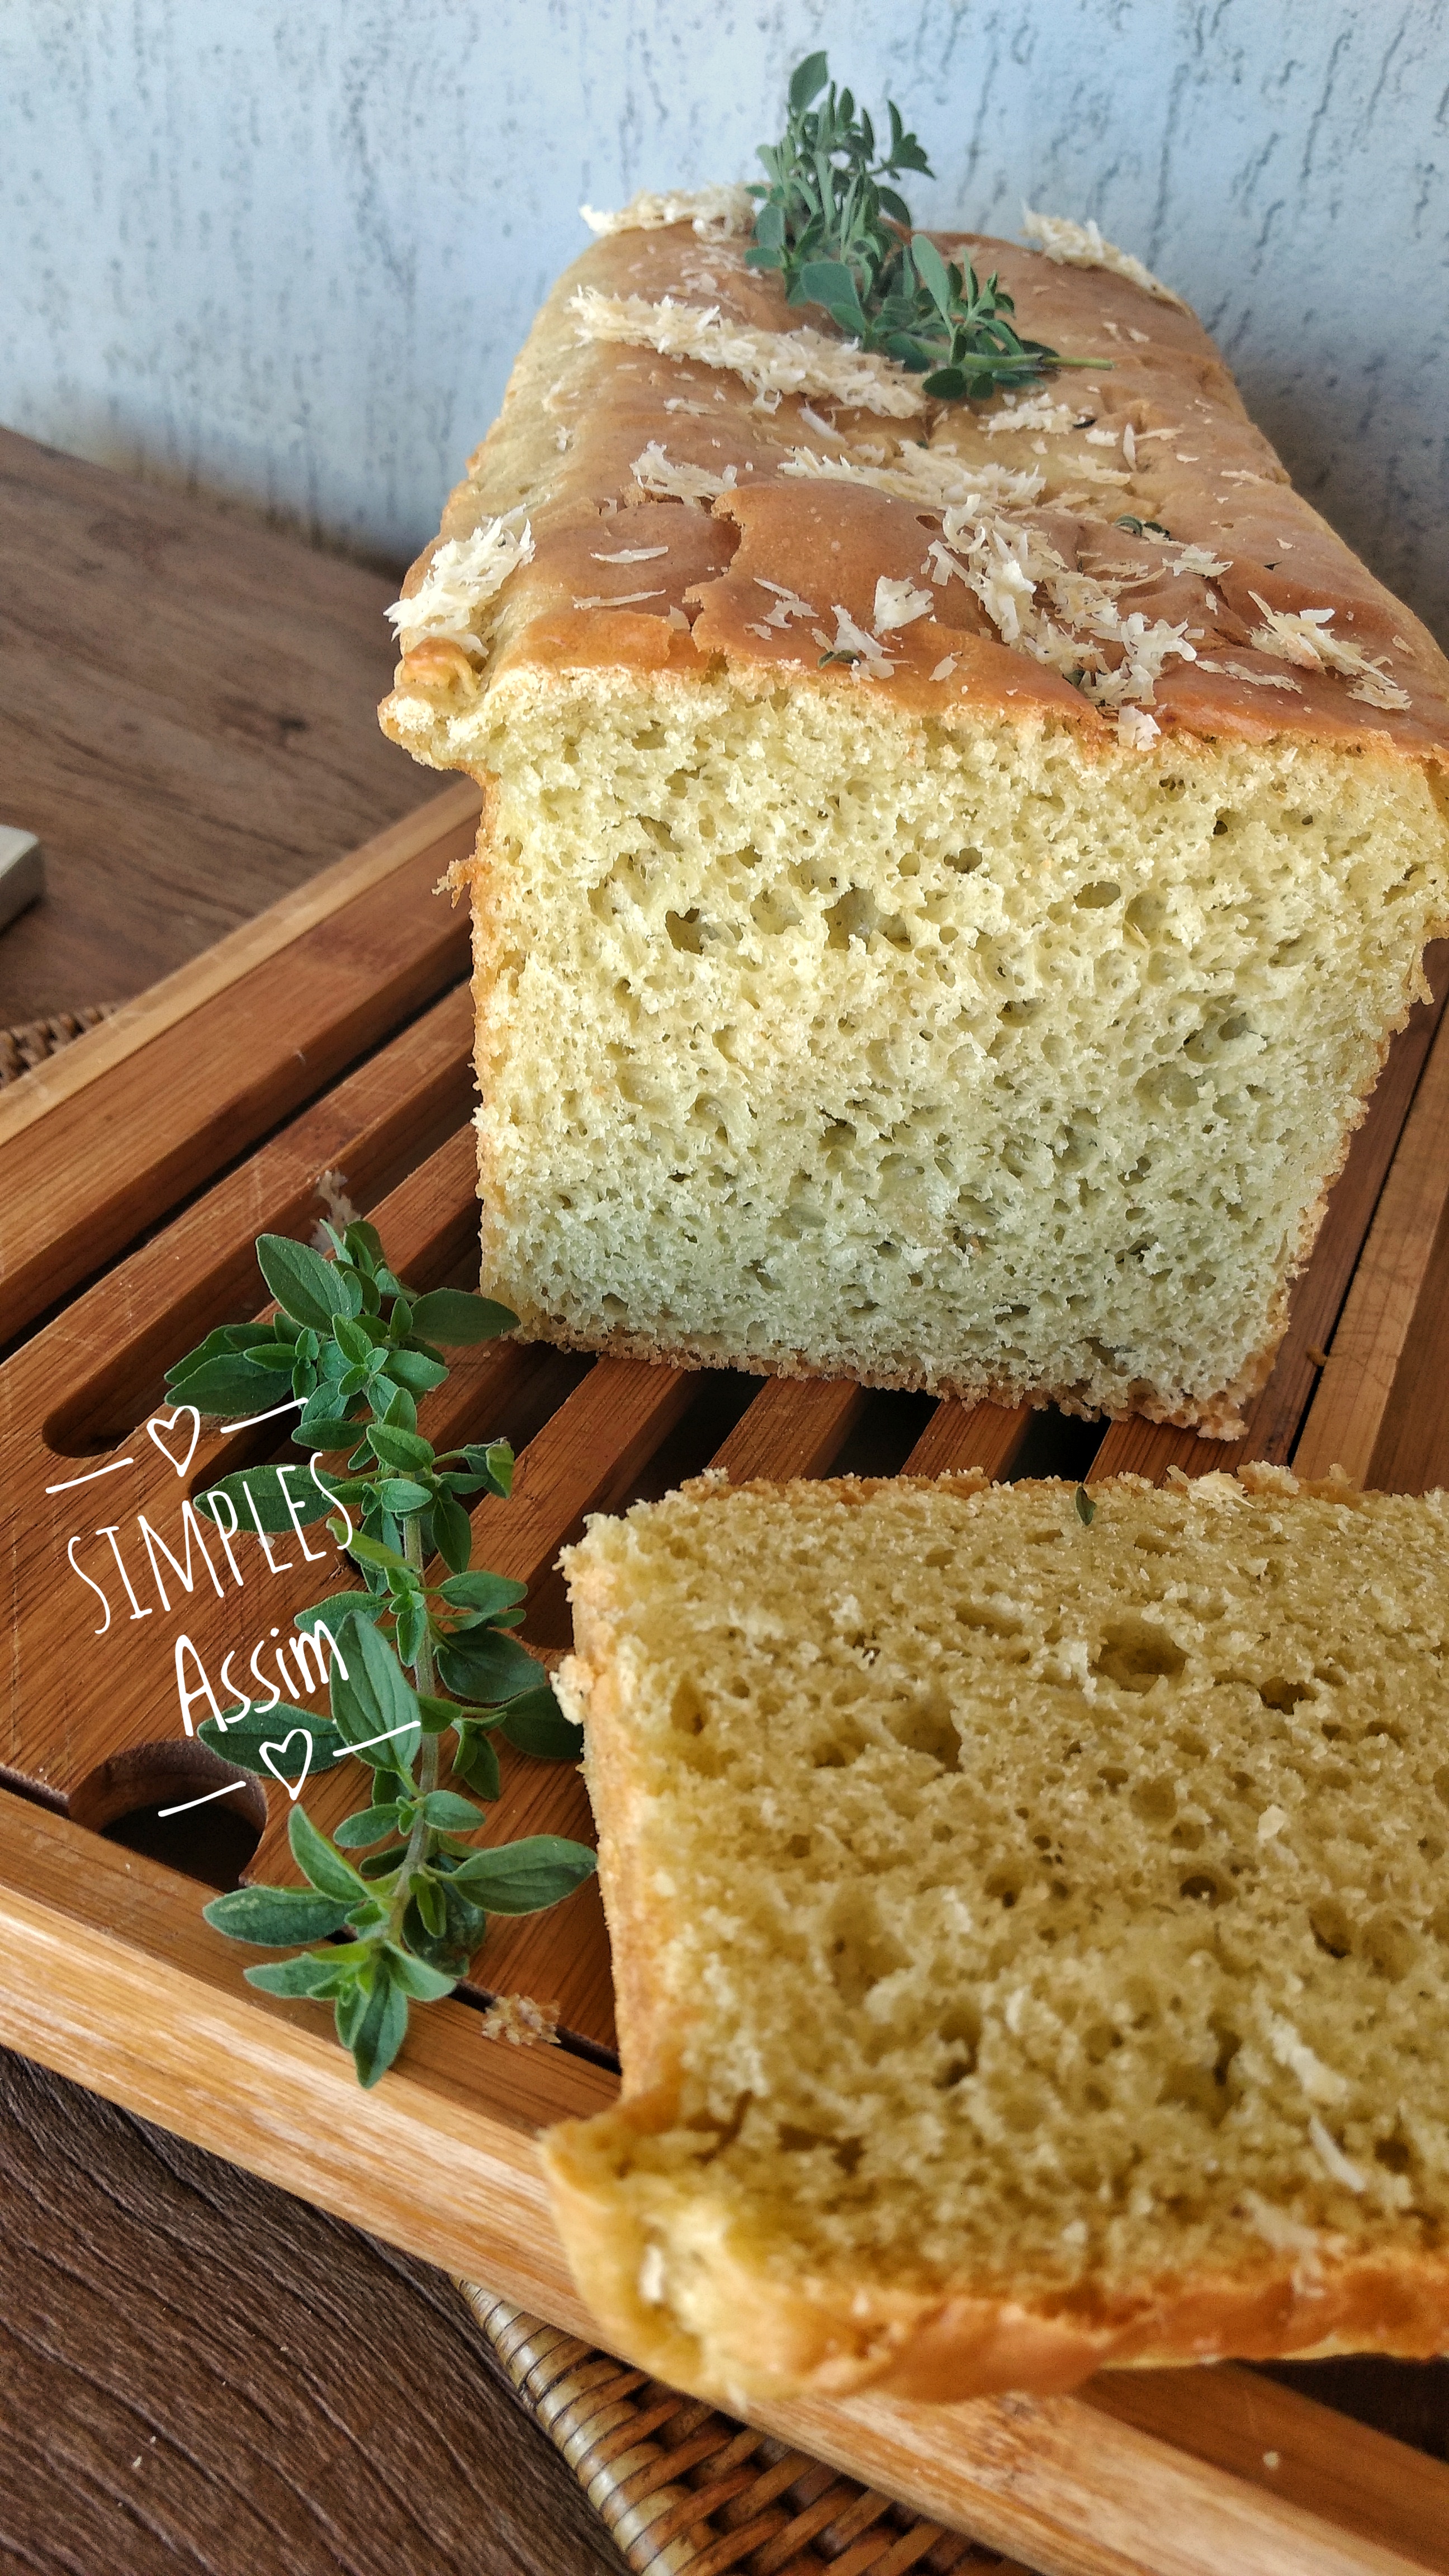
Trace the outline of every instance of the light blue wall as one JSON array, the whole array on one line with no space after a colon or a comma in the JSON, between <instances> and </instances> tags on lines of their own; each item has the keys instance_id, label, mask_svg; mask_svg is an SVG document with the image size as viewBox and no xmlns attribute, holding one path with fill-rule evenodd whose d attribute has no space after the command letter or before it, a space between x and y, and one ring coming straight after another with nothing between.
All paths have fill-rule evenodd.
<instances>
[{"instance_id":1,"label":"light blue wall","mask_svg":"<svg viewBox=\"0 0 1449 2576\"><path fill-rule=\"evenodd\" d=\"M1253 410L1308 493L1378 569L1449 637L1449 6L1438 0L833 0L258 0L6 0L0 11L0 419L67 449L252 499L334 543L405 557L433 530L440 498L495 411L510 360L550 279L585 242L577 202L618 203L638 186L751 175L754 144L775 131L786 70L817 43L871 103L891 92L924 137L940 179L913 192L920 217L1015 232L1021 199L1098 222L1187 295L1222 340Z\"/></svg>"}]
</instances>

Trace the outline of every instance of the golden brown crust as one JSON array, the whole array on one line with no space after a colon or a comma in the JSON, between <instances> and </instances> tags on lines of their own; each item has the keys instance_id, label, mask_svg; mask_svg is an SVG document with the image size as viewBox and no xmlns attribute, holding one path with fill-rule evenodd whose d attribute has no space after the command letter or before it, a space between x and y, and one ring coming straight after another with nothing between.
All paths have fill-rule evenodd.
<instances>
[{"instance_id":1,"label":"golden brown crust","mask_svg":"<svg viewBox=\"0 0 1449 2576\"><path fill-rule=\"evenodd\" d=\"M1426 632L1293 490L1273 450L1248 419L1218 352L1195 318L1109 271L1056 267L1041 254L972 235L936 238L1003 274L1024 331L1067 351L1110 360L1112 369L1050 379L1050 400L1079 409L1080 431L989 433L1003 406L932 405L907 422L787 394L765 409L736 373L640 347L582 340L572 300L582 286L656 303L666 297L770 333L798 328L776 279L745 270L739 246L697 241L687 223L600 241L558 282L514 370L503 412L444 511L444 540L510 508L527 506L537 553L505 583L485 685L596 666L702 672L717 655L735 672L815 687L870 686L909 711L1068 720L1088 745L1116 748L1115 728L1061 676L1001 641L980 603L955 579L936 592L934 612L891 635L892 677L861 681L850 669L818 667L818 647L800 624L764 626L770 580L870 626L878 576L915 579L941 514L867 486L784 475L792 450L879 464L923 441L971 463L1041 471L1045 488L1025 515L1073 564L1133 580L1123 605L1191 629L1199 661L1170 663L1156 690L1156 722L1192 736L1372 743L1414 761L1449 761L1449 665ZM1251 646L1263 602L1273 611L1332 608L1336 633L1383 660L1412 703L1387 710L1355 699L1351 675L1287 666ZM425 647L405 658L383 726L427 758L448 757L419 724L428 707L467 702L480 685ZM632 470L651 441L676 462L736 481L713 508L646 496ZM1221 576L1170 569L1185 544L1227 562ZM600 563L599 553L665 544L668 552L642 565ZM1171 529L1171 549L1116 527L1124 514ZM430 547L404 585L415 591L435 550Z\"/></svg>"},{"instance_id":2,"label":"golden brown crust","mask_svg":"<svg viewBox=\"0 0 1449 2576\"><path fill-rule=\"evenodd\" d=\"M663 2308L641 2297L649 2240L614 2178L638 2139L668 2129L676 2106L670 2090L660 2087L588 2122L567 2123L549 2132L541 2146L556 2217L577 2284L611 2344L657 2374L717 2400L741 2394L848 2396L866 2391L923 2402L952 2403L1009 2388L1044 2396L1069 2391L1103 2367L1167 2367L1227 2358L1263 2361L1369 2351L1424 2360L1449 2351L1449 2253L1325 2253L1312 2266L1267 2249L1249 2273L1163 2278L1116 2298L1088 2287L1047 2303L963 2287L929 2294L887 2290L865 2279L786 2283L717 2249L713 2263L718 2309L747 2319L750 2358L737 2386L713 2375L699 2343Z\"/></svg>"},{"instance_id":3,"label":"golden brown crust","mask_svg":"<svg viewBox=\"0 0 1449 2576\"><path fill-rule=\"evenodd\" d=\"M626 2093L613 2111L551 2130L541 2144L555 2213L578 2285L610 2343L661 2376L717 2400L753 2394L879 2394L946 2403L1010 2387L1045 2395L1070 2389L1104 2366L1160 2367L1228 2357L1263 2360L1369 2350L1419 2360L1449 2351L1449 2248L1366 2249L1323 2236L1310 2253L1264 2243L1249 2265L1148 2278L1118 2293L1090 2281L1033 2297L1005 2280L891 2287L862 2274L808 2277L736 2247L723 2227L709 2238L711 2309L725 2325L718 2342L749 2353L734 2383L671 2312L648 2298L650 2234L638 2200L620 2184L640 2141L669 2134L681 2115L680 2073L693 2017L689 1995L669 1992L664 1965L668 1910L637 1869L644 1788L631 1761L634 1740L616 1656L611 1571L584 1556L571 1569L576 1649L558 1677L572 1714L587 1721L589 1785L600 1829L601 1877L614 1948ZM1299 1483L1285 1468L1245 1467L1238 1480L1248 1492L1374 1507L1342 1476ZM820 1495L819 1484L730 1486L706 1477L685 1490L723 1506L745 1492ZM831 1488L842 1508L864 1508L886 1481L844 1479ZM892 1481L981 1492L989 1481L978 1469L956 1478ZM1095 1487L1097 1499L1149 1490L1146 1480L1128 1474Z\"/></svg>"}]
</instances>

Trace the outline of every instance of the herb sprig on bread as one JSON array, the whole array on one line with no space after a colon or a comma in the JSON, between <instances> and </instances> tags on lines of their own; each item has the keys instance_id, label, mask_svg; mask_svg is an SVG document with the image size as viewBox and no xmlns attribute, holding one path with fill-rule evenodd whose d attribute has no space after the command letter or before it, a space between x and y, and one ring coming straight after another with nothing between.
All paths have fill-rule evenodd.
<instances>
[{"instance_id":1,"label":"herb sprig on bread","mask_svg":"<svg viewBox=\"0 0 1449 2576\"><path fill-rule=\"evenodd\" d=\"M888 102L889 145L878 157L872 119L828 79L828 55L818 51L799 65L789 84L786 132L780 143L759 148L770 182L751 191L761 199L746 265L783 274L790 305L818 304L861 349L890 357L925 378L924 391L933 398L981 400L1064 367L1104 362L1066 359L1044 343L1019 337L1012 320L1015 304L995 273L981 283L972 267L946 261L927 235L912 233L910 210L895 188L881 183L911 172L934 176L919 138L905 130L895 102Z\"/></svg>"},{"instance_id":2,"label":"herb sprig on bread","mask_svg":"<svg viewBox=\"0 0 1449 2576\"><path fill-rule=\"evenodd\" d=\"M286 1781L293 1798L288 1842L307 1887L247 1887L219 1897L203 1909L213 1927L260 1948L324 1945L244 1972L263 1991L333 2004L338 2035L368 2087L393 2063L406 2033L410 2005L450 1994L485 1938L488 1915L535 1913L569 1894L596 1866L589 1848L548 1834L482 1850L473 1840L501 1786L495 1734L531 1756L577 1760L582 1732L563 1718L543 1670L516 1640L526 1586L471 1566L470 1498L510 1493L514 1461L508 1443L490 1440L440 1452L418 1430L417 1404L450 1375L439 1348L486 1342L517 1321L495 1301L448 1289L416 1293L392 1272L375 1229L357 1221L330 1235L335 1259L275 1234L257 1240L258 1263L279 1310L265 1323L221 1327L167 1373L172 1400L207 1415L261 1416L299 1404L293 1442L313 1454L308 1493L287 1484L302 1471L266 1464L223 1477L197 1503L220 1526L282 1534L340 1511L334 1533L361 1570L366 1590L335 1593L296 1618L323 1669L323 1640L330 1649L328 1716L282 1701L202 1722L200 1739L231 1764ZM287 1748L304 1734L305 1777L356 1755L369 1785L361 1803L328 1840L297 1801ZM439 1787L440 1745L452 1734L451 1787ZM341 1474L321 1472L318 1457L349 1451Z\"/></svg>"}]
</instances>

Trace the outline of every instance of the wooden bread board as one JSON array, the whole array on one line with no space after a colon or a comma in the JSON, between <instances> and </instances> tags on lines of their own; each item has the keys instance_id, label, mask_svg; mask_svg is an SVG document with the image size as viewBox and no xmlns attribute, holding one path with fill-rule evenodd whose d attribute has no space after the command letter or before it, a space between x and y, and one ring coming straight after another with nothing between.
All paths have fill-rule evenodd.
<instances>
[{"instance_id":1,"label":"wooden bread board","mask_svg":"<svg viewBox=\"0 0 1449 2576\"><path fill-rule=\"evenodd\" d=\"M268 1429L205 1437L183 1458L190 1426L163 1421L162 1370L212 1325L257 1310L256 1233L311 1231L324 1172L381 1227L393 1261L421 1286L474 1279L476 1243L465 923L428 892L472 838L478 798L455 787L86 1036L0 1097L0 1416L12 1642L0 1753L0 2040L569 2331L591 2337L553 2229L531 2142L540 2126L603 2106L617 2092L607 1942L592 1889L546 1916L497 1927L461 1996L417 2014L399 2067L365 2095L317 2009L261 1997L241 1980L246 1954L204 1925L196 1879L105 1836L118 1817L192 1796L225 1776L182 1730L173 1651L183 1629L210 1675L336 1581L335 1562L301 1563L185 1591L137 1535L142 1516L180 1552L180 1500L227 1469L275 1454ZM1319 2576L1449 2566L1449 2469L1274 2380L1225 2367L1104 2375L1075 2397L917 2409L878 2399L760 2408L753 2418L783 2440L1054 2576ZM1048 1472L1080 1454L1082 1431L1037 1415L867 1394L848 1384L745 1380L503 1344L464 1357L428 1420L434 1437L508 1435L522 1453L513 1497L475 1512L476 1558L529 1584L528 1640L549 1657L567 1640L556 1555L584 1518L716 1463L736 1477L980 1466ZM1434 992L1397 1041L1339 1184L1279 1362L1242 1442L1218 1445L1133 1420L1107 1428L1090 1473L1200 1471L1252 1454L1407 1487L1449 1478L1439 1300L1449 1199L1449 1042L1435 1043L1449 960L1439 955ZM590 1832L584 1792L572 1768L508 1756L494 1834ZM559 2003L564 2048L516 2050L484 2038L477 2003L507 1990ZM250 1874L291 1877L284 1795L251 1782L231 1801L264 1828ZM336 1823L348 1792L326 1776L304 1793L319 1823ZM133 1580L130 1610L107 1554L109 1526Z\"/></svg>"}]
</instances>

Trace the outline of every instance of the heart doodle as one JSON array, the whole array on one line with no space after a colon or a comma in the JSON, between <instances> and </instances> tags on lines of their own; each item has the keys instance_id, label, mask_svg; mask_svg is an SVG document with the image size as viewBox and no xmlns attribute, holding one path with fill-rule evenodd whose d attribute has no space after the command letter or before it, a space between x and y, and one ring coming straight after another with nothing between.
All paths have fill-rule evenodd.
<instances>
[{"instance_id":1,"label":"heart doodle","mask_svg":"<svg viewBox=\"0 0 1449 2576\"><path fill-rule=\"evenodd\" d=\"M149 1419L146 1426L150 1439L173 1466L178 1476L184 1476L190 1465L200 1438L201 1420L199 1410L193 1405L179 1405L167 1416L158 1415ZM172 1431L183 1416L189 1417L192 1426L190 1443L183 1458L179 1462L162 1437L163 1432Z\"/></svg>"},{"instance_id":2,"label":"heart doodle","mask_svg":"<svg viewBox=\"0 0 1449 2576\"><path fill-rule=\"evenodd\" d=\"M294 1804L308 1775L314 1749L314 1739L306 1728L296 1727L284 1739L262 1743L259 1748L260 1757L267 1770L287 1791L290 1799ZM272 1759L272 1755L284 1755L292 1742L300 1737L305 1747L305 1756L302 1770L294 1783Z\"/></svg>"}]
</instances>

